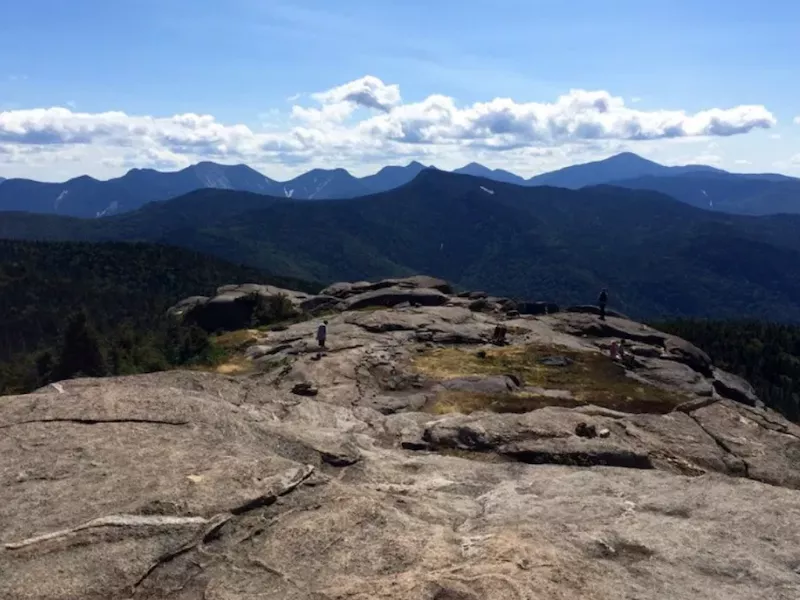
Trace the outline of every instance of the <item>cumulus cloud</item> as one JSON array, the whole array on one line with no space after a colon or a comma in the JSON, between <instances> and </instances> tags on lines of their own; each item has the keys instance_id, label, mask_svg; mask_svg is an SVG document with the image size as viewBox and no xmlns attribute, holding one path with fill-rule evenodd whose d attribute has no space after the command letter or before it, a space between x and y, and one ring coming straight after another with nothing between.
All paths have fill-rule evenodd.
<instances>
[{"instance_id":1,"label":"cumulus cloud","mask_svg":"<svg viewBox=\"0 0 800 600\"><path fill-rule=\"evenodd\" d=\"M105 165L132 166L179 166L204 158L290 165L326 162L332 157L342 165L367 159L379 162L425 157L432 162L456 153L461 157L550 155L554 149L601 144L636 144L665 139L695 139L741 135L758 128L773 128L777 119L761 104L708 109L693 113L680 110L638 110L606 91L572 90L550 102L520 102L507 97L463 105L447 95L433 94L417 102L404 102L398 85L385 83L377 77L367 76L321 92L300 96L308 101L293 106L288 119L278 125L256 130L244 124L222 124L214 116L189 113L170 116L131 115L120 111L89 113L61 107L0 111L0 147L5 157L19 147L38 152L70 148L94 148L86 157L105 152ZM14 151L15 160L24 160L25 153Z\"/></svg>"},{"instance_id":2,"label":"cumulus cloud","mask_svg":"<svg viewBox=\"0 0 800 600\"><path fill-rule=\"evenodd\" d=\"M764 106L744 105L729 109L715 108L691 114L681 111L639 111L626 106L623 99L602 91L573 90L551 103L520 103L508 98L500 98L460 108L451 97L437 95L431 96L421 102L402 105L384 115L374 117L360 124L366 132L407 143L449 143L465 141L504 148L530 144L556 145L583 140L648 140L670 138L710 136L728 136L746 133L756 128L771 128L777 121Z\"/></svg>"},{"instance_id":3,"label":"cumulus cloud","mask_svg":"<svg viewBox=\"0 0 800 600\"><path fill-rule=\"evenodd\" d=\"M326 91L313 94L311 97L325 105L333 105L343 103L349 103L354 105L381 111L388 112L394 107L401 103L400 87L396 84L388 85L378 78L373 76L367 76L344 84Z\"/></svg>"}]
</instances>

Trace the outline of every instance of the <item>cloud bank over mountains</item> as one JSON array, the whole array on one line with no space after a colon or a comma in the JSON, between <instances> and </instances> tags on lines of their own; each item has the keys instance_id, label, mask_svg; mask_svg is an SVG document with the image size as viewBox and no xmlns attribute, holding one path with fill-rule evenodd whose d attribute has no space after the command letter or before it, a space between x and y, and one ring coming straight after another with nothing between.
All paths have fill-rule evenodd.
<instances>
[{"instance_id":1,"label":"cloud bank over mountains","mask_svg":"<svg viewBox=\"0 0 800 600\"><path fill-rule=\"evenodd\" d=\"M622 98L602 90L572 90L549 102L520 102L510 98L498 98L463 106L454 98L436 93L418 101L404 101L399 86L369 75L327 90L308 95L305 102L296 99L284 126L263 130L251 125L222 123L213 116L188 113L171 116L132 115L121 111L89 113L61 107L0 111L0 169L7 170L17 164L80 162L91 172L92 163L101 163L108 169L138 166L179 167L204 159L266 165L304 165L333 157L342 165L358 162L389 163L416 157L433 163L454 155L461 159L522 150L535 157L560 148L606 143L736 136L774 127L778 121L764 105L743 105L724 108L711 107L694 113L678 110L647 110L631 108Z\"/></svg>"}]
</instances>

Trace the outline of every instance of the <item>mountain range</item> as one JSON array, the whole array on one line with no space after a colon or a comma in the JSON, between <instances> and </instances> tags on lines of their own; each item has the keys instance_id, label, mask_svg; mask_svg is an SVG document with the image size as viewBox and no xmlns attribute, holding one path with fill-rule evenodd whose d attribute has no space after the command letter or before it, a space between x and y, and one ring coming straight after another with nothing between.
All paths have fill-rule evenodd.
<instances>
[{"instance_id":1,"label":"mountain range","mask_svg":"<svg viewBox=\"0 0 800 600\"><path fill-rule=\"evenodd\" d=\"M84 217L99 217L133 211L150 202L166 200L200 189L210 188L252 192L270 196L307 200L323 200L353 198L387 191L410 182L424 169L434 169L417 162L402 166L386 166L375 174L359 178L342 169L314 169L286 182L273 180L245 165L221 165L209 162L202 162L176 172L162 172L151 169L133 169L123 176L105 181L83 176L61 183L48 183L22 179L7 179L0 187L0 211L23 211ZM508 171L471 163L453 172L499 182L527 186L548 186L574 189L603 184L614 184L622 187L660 191L688 204L710 210L736 214L761 215L784 213L800 213L800 179L774 174L738 174L703 165L664 166L631 153L622 153L603 160L573 166L525 179Z\"/></svg>"},{"instance_id":2,"label":"mountain range","mask_svg":"<svg viewBox=\"0 0 800 600\"><path fill-rule=\"evenodd\" d=\"M169 201L148 204L137 211L98 220L26 213L0 214L0 237L40 240L113 241L148 241L176 245L285 276L323 282L428 273L448 279L461 286L519 298L574 303L593 302L601 286L610 288L614 307L633 316L651 318L668 315L758 318L800 322L800 216L786 215L762 217L731 215L698 209L657 192L602 185L573 190L544 186L528 187L425 168L408 184L363 198L309 202L220 189L200 190Z\"/></svg>"}]
</instances>

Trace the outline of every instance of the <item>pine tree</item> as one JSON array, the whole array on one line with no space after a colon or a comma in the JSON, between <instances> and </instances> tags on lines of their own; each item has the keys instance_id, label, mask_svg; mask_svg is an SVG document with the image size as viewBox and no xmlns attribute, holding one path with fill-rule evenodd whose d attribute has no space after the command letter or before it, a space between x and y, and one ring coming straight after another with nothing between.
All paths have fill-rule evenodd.
<instances>
[{"instance_id":1,"label":"pine tree","mask_svg":"<svg viewBox=\"0 0 800 600\"><path fill-rule=\"evenodd\" d=\"M69 322L65 331L60 351L60 359L55 371L58 379L66 379L78 376L101 377L108 374L108 369L98 336L84 311L82 310L73 315Z\"/></svg>"}]
</instances>

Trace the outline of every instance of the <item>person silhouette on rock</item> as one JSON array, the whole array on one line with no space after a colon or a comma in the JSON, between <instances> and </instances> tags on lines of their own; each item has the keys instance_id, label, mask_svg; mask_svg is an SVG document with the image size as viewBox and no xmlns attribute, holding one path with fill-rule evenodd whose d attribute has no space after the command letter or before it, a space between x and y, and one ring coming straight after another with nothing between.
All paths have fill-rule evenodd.
<instances>
[{"instance_id":1,"label":"person silhouette on rock","mask_svg":"<svg viewBox=\"0 0 800 600\"><path fill-rule=\"evenodd\" d=\"M321 324L319 325L316 336L318 344L320 349L325 349L327 334L327 327L328 321L326 320Z\"/></svg>"},{"instance_id":2,"label":"person silhouette on rock","mask_svg":"<svg viewBox=\"0 0 800 600\"><path fill-rule=\"evenodd\" d=\"M603 288L597 300L597 304L600 310L600 319L605 321L606 315L606 307L608 300L608 292L606 288Z\"/></svg>"}]
</instances>

